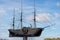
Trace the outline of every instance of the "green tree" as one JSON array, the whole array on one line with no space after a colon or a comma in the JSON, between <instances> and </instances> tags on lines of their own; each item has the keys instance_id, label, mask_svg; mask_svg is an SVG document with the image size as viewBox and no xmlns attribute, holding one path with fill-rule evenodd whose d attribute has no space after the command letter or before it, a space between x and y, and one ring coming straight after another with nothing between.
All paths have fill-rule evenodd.
<instances>
[{"instance_id":1,"label":"green tree","mask_svg":"<svg viewBox=\"0 0 60 40\"><path fill-rule=\"evenodd\" d=\"M60 38L57 38L57 40L60 40Z\"/></svg>"},{"instance_id":2,"label":"green tree","mask_svg":"<svg viewBox=\"0 0 60 40\"><path fill-rule=\"evenodd\" d=\"M43 40L51 40L51 38L46 38Z\"/></svg>"}]
</instances>

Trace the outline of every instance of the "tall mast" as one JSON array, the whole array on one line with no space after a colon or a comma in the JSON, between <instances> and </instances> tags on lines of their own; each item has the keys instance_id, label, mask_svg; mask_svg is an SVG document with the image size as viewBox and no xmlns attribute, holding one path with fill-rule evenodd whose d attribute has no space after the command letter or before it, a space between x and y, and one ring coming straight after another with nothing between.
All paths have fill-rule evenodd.
<instances>
[{"instance_id":1,"label":"tall mast","mask_svg":"<svg viewBox=\"0 0 60 40\"><path fill-rule=\"evenodd\" d=\"M36 11L35 4L35 0L34 1L34 26L36 29Z\"/></svg>"},{"instance_id":2,"label":"tall mast","mask_svg":"<svg viewBox=\"0 0 60 40\"><path fill-rule=\"evenodd\" d=\"M13 29L14 31L15 21L15 10L14 8L13 18L13 22L12 27L13 25Z\"/></svg>"},{"instance_id":3,"label":"tall mast","mask_svg":"<svg viewBox=\"0 0 60 40\"><path fill-rule=\"evenodd\" d=\"M22 4L22 0L21 1L21 29L22 27L22 23L23 25L22 20L22 14L23 10L22 7L23 9Z\"/></svg>"}]
</instances>

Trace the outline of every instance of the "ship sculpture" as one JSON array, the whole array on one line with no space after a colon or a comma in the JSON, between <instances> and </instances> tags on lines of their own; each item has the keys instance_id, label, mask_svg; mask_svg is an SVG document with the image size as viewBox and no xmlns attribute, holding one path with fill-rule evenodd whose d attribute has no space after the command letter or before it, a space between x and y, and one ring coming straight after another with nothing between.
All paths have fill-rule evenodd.
<instances>
[{"instance_id":1,"label":"ship sculpture","mask_svg":"<svg viewBox=\"0 0 60 40\"><path fill-rule=\"evenodd\" d=\"M13 29L8 29L9 33L9 37L23 37L23 40L27 40L27 37L37 37L41 35L42 31L46 28L52 26L50 25L49 25L43 28L36 28L36 13L35 4L36 1L34 0L34 26L35 28L29 27L23 27L22 24L23 23L22 21L23 19L22 18L23 14L22 16L23 12L23 8L22 10L23 7L22 4L22 0L21 1L21 19L20 20L21 24L19 25L21 25L21 29L14 29L15 23L15 13L13 16Z\"/></svg>"}]
</instances>

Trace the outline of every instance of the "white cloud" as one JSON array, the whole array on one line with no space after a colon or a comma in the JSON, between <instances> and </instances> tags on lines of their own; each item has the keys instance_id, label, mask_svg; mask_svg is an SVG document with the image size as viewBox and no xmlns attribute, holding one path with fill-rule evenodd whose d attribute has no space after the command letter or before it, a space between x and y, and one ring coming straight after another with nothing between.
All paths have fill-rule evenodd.
<instances>
[{"instance_id":1,"label":"white cloud","mask_svg":"<svg viewBox=\"0 0 60 40\"><path fill-rule=\"evenodd\" d=\"M60 6L60 2L57 2L56 5L59 6Z\"/></svg>"},{"instance_id":2,"label":"white cloud","mask_svg":"<svg viewBox=\"0 0 60 40\"><path fill-rule=\"evenodd\" d=\"M56 18L60 17L60 14L59 13L55 13L54 15Z\"/></svg>"},{"instance_id":3,"label":"white cloud","mask_svg":"<svg viewBox=\"0 0 60 40\"><path fill-rule=\"evenodd\" d=\"M55 25L56 24L60 25L60 22L59 21L55 21Z\"/></svg>"},{"instance_id":4,"label":"white cloud","mask_svg":"<svg viewBox=\"0 0 60 40\"><path fill-rule=\"evenodd\" d=\"M51 21L53 17L51 18L52 15L48 13L42 13L37 15L36 16L36 21L45 22ZM33 16L29 16L25 18L28 20L33 20Z\"/></svg>"},{"instance_id":5,"label":"white cloud","mask_svg":"<svg viewBox=\"0 0 60 40\"><path fill-rule=\"evenodd\" d=\"M53 27L50 29L55 30L58 28Z\"/></svg>"},{"instance_id":6,"label":"white cloud","mask_svg":"<svg viewBox=\"0 0 60 40\"><path fill-rule=\"evenodd\" d=\"M29 16L25 18L28 20L33 20L33 16Z\"/></svg>"},{"instance_id":7,"label":"white cloud","mask_svg":"<svg viewBox=\"0 0 60 40\"><path fill-rule=\"evenodd\" d=\"M36 18L38 20L36 21L46 22L51 20L50 15L49 13L40 13L42 14L38 14Z\"/></svg>"},{"instance_id":8,"label":"white cloud","mask_svg":"<svg viewBox=\"0 0 60 40\"><path fill-rule=\"evenodd\" d=\"M6 12L4 9L0 9L0 14L1 14Z\"/></svg>"}]
</instances>

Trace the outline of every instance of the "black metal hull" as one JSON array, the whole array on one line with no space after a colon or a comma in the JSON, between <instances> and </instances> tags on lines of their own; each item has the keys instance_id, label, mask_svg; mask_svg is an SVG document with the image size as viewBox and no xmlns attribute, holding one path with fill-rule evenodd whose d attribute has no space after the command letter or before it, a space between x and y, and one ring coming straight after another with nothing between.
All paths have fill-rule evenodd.
<instances>
[{"instance_id":1,"label":"black metal hull","mask_svg":"<svg viewBox=\"0 0 60 40\"><path fill-rule=\"evenodd\" d=\"M30 37L35 37L40 36L44 28L27 28L28 30L28 32L24 34L25 33L21 30L23 29L18 29L12 30L14 29L9 29L9 37L25 37L23 36Z\"/></svg>"}]
</instances>

